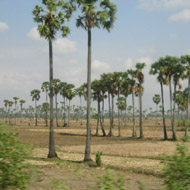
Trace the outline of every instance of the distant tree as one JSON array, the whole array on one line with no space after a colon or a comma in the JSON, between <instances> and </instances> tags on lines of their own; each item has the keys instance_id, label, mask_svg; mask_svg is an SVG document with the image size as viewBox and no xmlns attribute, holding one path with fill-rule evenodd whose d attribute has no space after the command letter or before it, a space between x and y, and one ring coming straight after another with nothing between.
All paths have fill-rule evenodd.
<instances>
[{"instance_id":1,"label":"distant tree","mask_svg":"<svg viewBox=\"0 0 190 190\"><path fill-rule=\"evenodd\" d=\"M5 122L8 123L8 119L9 115L8 110L8 106L9 100L4 100L4 103L6 115L5 118L6 116Z\"/></svg>"},{"instance_id":2,"label":"distant tree","mask_svg":"<svg viewBox=\"0 0 190 190\"><path fill-rule=\"evenodd\" d=\"M156 105L156 123L158 123L157 117L158 111L158 105L160 102L160 95L159 94L155 94L153 98L153 101Z\"/></svg>"},{"instance_id":3,"label":"distant tree","mask_svg":"<svg viewBox=\"0 0 190 190\"><path fill-rule=\"evenodd\" d=\"M22 99L18 102L20 102L20 111L21 115L20 122L22 125L22 120L23 114L22 116L23 112L23 104L27 102L26 101Z\"/></svg>"},{"instance_id":4,"label":"distant tree","mask_svg":"<svg viewBox=\"0 0 190 190\"><path fill-rule=\"evenodd\" d=\"M35 101L35 115L36 121L35 122L35 126L38 126L37 112L37 101L39 101L40 97L40 90L36 89L35 89L31 91L30 94L32 97L32 101Z\"/></svg>"},{"instance_id":5,"label":"distant tree","mask_svg":"<svg viewBox=\"0 0 190 190\"><path fill-rule=\"evenodd\" d=\"M19 99L18 97L13 97L14 102L15 106L14 114L15 120L15 124L16 126L16 121L17 107L17 103Z\"/></svg>"}]
</instances>

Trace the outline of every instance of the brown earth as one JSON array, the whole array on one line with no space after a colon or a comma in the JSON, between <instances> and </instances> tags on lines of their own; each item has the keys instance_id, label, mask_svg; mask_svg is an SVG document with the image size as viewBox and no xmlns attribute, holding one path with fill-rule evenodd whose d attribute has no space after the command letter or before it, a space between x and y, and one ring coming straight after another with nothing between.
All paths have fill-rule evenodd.
<instances>
[{"instance_id":1,"label":"brown earth","mask_svg":"<svg viewBox=\"0 0 190 190\"><path fill-rule=\"evenodd\" d=\"M30 190L70 189L75 190L89 190L94 189L98 180L98 176L105 174L106 168L109 167L113 169L116 176L122 176L126 181L126 190L135 190L139 189L140 184L144 184L144 189L149 190L157 190L162 188L162 184L164 179L160 178L164 164L161 162L162 154L167 154L172 155L175 151L177 142L169 141L163 141L163 130L161 125L156 124L155 120L145 120L143 123L144 135L144 139L135 138L131 138L132 130L132 124L129 120L127 127L122 126L122 133L121 137L117 137L117 122L115 122L114 133L114 137L109 137L95 136L96 121L92 121L92 140L91 145L92 159L95 160L95 154L98 152L103 152L102 156L103 166L99 168L86 164L82 162L84 156L85 142L85 136L86 130L84 120L82 126L77 121L71 121L71 127L55 127L55 137L56 149L60 160L51 160L47 159L48 149L49 129L44 126L44 121L40 119L38 128L34 126L34 121L24 120L23 124L15 126L17 127L20 137L20 141L34 146L33 154L29 162L36 167L38 171L43 172L38 174L34 174L30 186ZM179 127L177 131L178 140L182 137L184 133ZM170 124L168 120L168 136L171 137ZM108 131L108 120L105 123L107 133ZM137 133L139 130L137 126ZM62 125L61 121L58 122Z\"/></svg>"}]
</instances>

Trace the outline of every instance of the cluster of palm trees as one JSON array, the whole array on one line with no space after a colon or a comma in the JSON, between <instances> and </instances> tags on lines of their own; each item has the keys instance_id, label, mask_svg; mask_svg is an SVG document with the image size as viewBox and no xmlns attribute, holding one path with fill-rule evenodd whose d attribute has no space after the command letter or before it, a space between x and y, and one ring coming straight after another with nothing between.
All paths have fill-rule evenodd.
<instances>
[{"instance_id":1,"label":"cluster of palm trees","mask_svg":"<svg viewBox=\"0 0 190 190\"><path fill-rule=\"evenodd\" d=\"M151 65L151 67L150 74L157 75L157 79L160 84L161 88L162 111L163 123L164 135L164 139L166 140L168 139L165 121L164 96L163 85L167 85L169 87L170 103L171 124L172 132L172 138L173 140L177 140L175 123L175 115L176 103L182 111L186 110L187 112L187 118L189 121L189 112L190 88L190 58L189 54L184 56L179 57L181 58L168 56L161 58L156 62ZM188 79L188 86L184 93L179 90L183 87L180 83L180 79ZM187 126L186 131L186 136L188 131L189 126ZM182 98L184 94L186 94L186 98ZM172 85L173 83L173 87L172 89Z\"/></svg>"},{"instance_id":2,"label":"cluster of palm trees","mask_svg":"<svg viewBox=\"0 0 190 190\"><path fill-rule=\"evenodd\" d=\"M8 123L8 118L9 120L9 124L12 124L12 116L10 116L14 114L14 125L17 125L17 115L16 115L17 113L19 108L17 104L18 104L18 100L20 105L20 115L21 115L20 119L20 123L22 123L22 117L23 109L23 105L26 101L22 99L20 99L20 101L18 97L13 97L13 100L9 100L5 99L4 102L4 104L6 116L5 122ZM13 107L14 104L14 109Z\"/></svg>"}]
</instances>

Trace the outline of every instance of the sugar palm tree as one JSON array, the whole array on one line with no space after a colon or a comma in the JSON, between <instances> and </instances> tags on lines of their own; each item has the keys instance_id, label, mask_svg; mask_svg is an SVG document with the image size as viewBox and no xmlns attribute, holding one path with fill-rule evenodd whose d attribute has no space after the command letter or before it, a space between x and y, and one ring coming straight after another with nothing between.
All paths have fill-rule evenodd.
<instances>
[{"instance_id":1,"label":"sugar palm tree","mask_svg":"<svg viewBox=\"0 0 190 190\"><path fill-rule=\"evenodd\" d=\"M50 82L47 81L43 82L41 88L42 92L45 92L46 94L46 103L48 103L48 97L49 87L49 83ZM46 120L46 128L48 125L48 112L46 112L46 118L45 116ZM46 110L47 110L47 109L46 108Z\"/></svg>"},{"instance_id":2,"label":"sugar palm tree","mask_svg":"<svg viewBox=\"0 0 190 190\"><path fill-rule=\"evenodd\" d=\"M108 31L113 27L113 25L115 18L116 6L109 0L72 0L76 2L77 2L78 5L81 11L81 15L78 17L77 22L77 27L80 27L86 30L88 35L88 56L87 61L88 59L87 78L87 130L86 143L84 161L91 161L90 154L91 151L90 146L90 139L91 133L90 122L91 92L91 34L92 28L97 27L101 27L101 26Z\"/></svg>"},{"instance_id":3,"label":"sugar palm tree","mask_svg":"<svg viewBox=\"0 0 190 190\"><path fill-rule=\"evenodd\" d=\"M164 62L163 58L160 58L158 62L153 63L151 66L150 72L149 73L153 75L158 75L157 78L157 80L160 84L161 90L161 94L162 108L162 112L163 124L164 140L167 140L168 139L167 134L166 124L165 119L165 114L164 97L164 93L163 86L166 82L165 76L164 72L165 74L165 69Z\"/></svg>"},{"instance_id":4,"label":"sugar palm tree","mask_svg":"<svg viewBox=\"0 0 190 190\"><path fill-rule=\"evenodd\" d=\"M70 19L71 14L74 8L70 4L63 0L42 0L43 6L43 7L36 5L33 11L34 16L34 20L39 24L38 26L38 30L41 36L48 40L49 46L49 74L50 96L50 131L49 146L49 150L48 157L50 158L57 157L57 154L55 150L54 133L54 129L53 122L54 118L53 113L53 49L52 42L56 37L56 33L57 31L61 31L63 37L65 37L69 32L69 28L65 26L65 22Z\"/></svg>"},{"instance_id":5,"label":"sugar palm tree","mask_svg":"<svg viewBox=\"0 0 190 190\"><path fill-rule=\"evenodd\" d=\"M8 106L9 100L5 99L7 100L4 100L4 104L5 108L6 116L5 122L8 123L8 119L9 115L8 110Z\"/></svg>"},{"instance_id":6,"label":"sugar palm tree","mask_svg":"<svg viewBox=\"0 0 190 190\"><path fill-rule=\"evenodd\" d=\"M14 102L15 106L15 111L14 115L15 119L15 124L16 126L16 121L17 107L17 103L19 99L18 97L13 97Z\"/></svg>"},{"instance_id":7,"label":"sugar palm tree","mask_svg":"<svg viewBox=\"0 0 190 190\"><path fill-rule=\"evenodd\" d=\"M11 117L12 117L11 114L12 116L11 111L12 105L15 103L12 101L8 101L8 103L9 111L8 109L9 115L9 124L12 124L12 120Z\"/></svg>"},{"instance_id":8,"label":"sugar palm tree","mask_svg":"<svg viewBox=\"0 0 190 190\"><path fill-rule=\"evenodd\" d=\"M184 74L185 74L184 77L188 79L188 98L187 103L188 101L187 107L187 111L188 127L186 129L186 135L188 135L188 131L190 126L190 55L184 55L186 56L181 56L181 57L180 59L182 64L184 64L185 68L186 68Z\"/></svg>"},{"instance_id":9,"label":"sugar palm tree","mask_svg":"<svg viewBox=\"0 0 190 190\"><path fill-rule=\"evenodd\" d=\"M59 126L58 121L58 107L57 96L59 93L62 87L61 85L61 81L58 79L53 79L53 93L55 97L55 107L56 115L55 113L56 117L56 126L58 127Z\"/></svg>"},{"instance_id":10,"label":"sugar palm tree","mask_svg":"<svg viewBox=\"0 0 190 190\"><path fill-rule=\"evenodd\" d=\"M38 126L37 113L37 101L39 101L40 97L40 93L41 91L37 89L35 89L31 91L30 94L32 97L32 101L35 101L35 118L36 118L35 122L35 126Z\"/></svg>"},{"instance_id":11,"label":"sugar palm tree","mask_svg":"<svg viewBox=\"0 0 190 190\"><path fill-rule=\"evenodd\" d=\"M47 113L49 112L49 103L46 102L42 104L42 111L41 109L42 113L45 113L45 120L46 128L48 125L47 121L48 123L48 117L47 119L48 115Z\"/></svg>"},{"instance_id":12,"label":"sugar palm tree","mask_svg":"<svg viewBox=\"0 0 190 190\"><path fill-rule=\"evenodd\" d=\"M142 122L142 85L144 82L144 74L142 73L142 69L147 65L144 63L137 63L136 66L136 70L137 68L136 73L136 77L138 81L139 87L139 107L140 115L139 113L140 127L140 138L143 138L144 137L143 133Z\"/></svg>"},{"instance_id":13,"label":"sugar palm tree","mask_svg":"<svg viewBox=\"0 0 190 190\"><path fill-rule=\"evenodd\" d=\"M22 123L22 119L23 115L22 117L23 111L23 104L27 102L26 101L22 99L18 102L20 102L20 112L21 114L20 123Z\"/></svg>"},{"instance_id":14,"label":"sugar palm tree","mask_svg":"<svg viewBox=\"0 0 190 190\"><path fill-rule=\"evenodd\" d=\"M136 76L136 70L129 69L131 70L127 70L127 71L130 76L129 82L131 87L130 91L131 91L132 96L132 100L133 114L133 128L132 137L136 137L136 130L135 115L135 99L134 101L135 95L134 96L136 84L135 78Z\"/></svg>"},{"instance_id":15,"label":"sugar palm tree","mask_svg":"<svg viewBox=\"0 0 190 190\"><path fill-rule=\"evenodd\" d=\"M153 98L153 101L156 105L156 124L158 124L157 116L158 112L158 108L157 110L158 104L159 104L161 99L160 100L160 95L159 94L155 94Z\"/></svg>"}]
</instances>

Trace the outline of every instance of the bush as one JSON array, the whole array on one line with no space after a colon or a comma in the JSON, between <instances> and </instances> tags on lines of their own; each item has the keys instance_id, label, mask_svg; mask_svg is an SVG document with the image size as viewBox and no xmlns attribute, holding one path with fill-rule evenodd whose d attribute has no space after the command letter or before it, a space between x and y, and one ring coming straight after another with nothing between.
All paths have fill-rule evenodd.
<instances>
[{"instance_id":1,"label":"bush","mask_svg":"<svg viewBox=\"0 0 190 190\"><path fill-rule=\"evenodd\" d=\"M189 190L190 188L190 153L185 145L178 145L177 148L177 153L173 156L164 156L164 160L166 165L164 169L164 173L163 175L165 178L164 186L165 186L167 190Z\"/></svg>"},{"instance_id":2,"label":"bush","mask_svg":"<svg viewBox=\"0 0 190 190\"><path fill-rule=\"evenodd\" d=\"M98 167L100 167L102 163L102 159L101 158L102 152L98 152L96 155L96 163Z\"/></svg>"},{"instance_id":3,"label":"bush","mask_svg":"<svg viewBox=\"0 0 190 190\"><path fill-rule=\"evenodd\" d=\"M113 170L109 169L107 169L106 174L100 177L100 181L98 181L97 186L98 189L101 190L126 190L125 181L122 177L114 175L113 174Z\"/></svg>"},{"instance_id":4,"label":"bush","mask_svg":"<svg viewBox=\"0 0 190 190\"><path fill-rule=\"evenodd\" d=\"M24 145L18 141L18 135L13 129L11 130L6 129L6 127L1 124L0 125L0 189L13 190L23 189L23 190L27 189L31 174L31 172L29 164L25 163L25 161L28 157L29 153L31 150L28 146Z\"/></svg>"}]
</instances>

